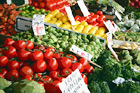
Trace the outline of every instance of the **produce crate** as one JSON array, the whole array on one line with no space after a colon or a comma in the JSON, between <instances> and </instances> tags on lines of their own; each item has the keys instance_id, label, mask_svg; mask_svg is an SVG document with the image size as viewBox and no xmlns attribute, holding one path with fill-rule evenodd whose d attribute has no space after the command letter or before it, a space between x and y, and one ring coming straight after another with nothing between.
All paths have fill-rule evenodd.
<instances>
[{"instance_id":1,"label":"produce crate","mask_svg":"<svg viewBox=\"0 0 140 93\"><path fill-rule=\"evenodd\" d=\"M30 18L19 16L17 16L16 21L15 27L16 31L20 32L25 31L26 31L32 28L32 19ZM44 22L46 23L43 25L47 26L51 26L56 28L65 30L74 32L78 34L82 34L83 33L78 33L74 31L62 28L57 26L57 25ZM104 47L106 43L106 40L102 38L99 37L100 41L103 45Z\"/></svg>"}]
</instances>

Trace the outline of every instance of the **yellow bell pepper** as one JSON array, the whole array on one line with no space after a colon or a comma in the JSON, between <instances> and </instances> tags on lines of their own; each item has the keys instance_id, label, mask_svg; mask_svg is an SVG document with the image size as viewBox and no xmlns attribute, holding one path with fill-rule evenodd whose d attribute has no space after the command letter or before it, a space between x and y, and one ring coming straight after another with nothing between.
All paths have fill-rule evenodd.
<instances>
[{"instance_id":1,"label":"yellow bell pepper","mask_svg":"<svg viewBox=\"0 0 140 93\"><path fill-rule=\"evenodd\" d=\"M83 28L84 30L84 25L78 25L76 29L73 31L77 32L82 33Z\"/></svg>"},{"instance_id":2,"label":"yellow bell pepper","mask_svg":"<svg viewBox=\"0 0 140 93\"><path fill-rule=\"evenodd\" d=\"M86 26L85 26L82 32L82 33L87 34L88 34L90 30L93 26L92 25L88 25Z\"/></svg>"},{"instance_id":3,"label":"yellow bell pepper","mask_svg":"<svg viewBox=\"0 0 140 93\"><path fill-rule=\"evenodd\" d=\"M96 31L100 28L97 26L95 26L91 28L89 32L90 35L91 33L95 35Z\"/></svg>"}]
</instances>

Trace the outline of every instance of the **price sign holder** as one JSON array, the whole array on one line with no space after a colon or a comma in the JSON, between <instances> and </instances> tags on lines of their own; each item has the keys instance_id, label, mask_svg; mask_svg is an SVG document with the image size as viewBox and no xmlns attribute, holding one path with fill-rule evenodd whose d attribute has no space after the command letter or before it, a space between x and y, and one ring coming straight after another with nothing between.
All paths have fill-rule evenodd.
<instances>
[{"instance_id":1,"label":"price sign holder","mask_svg":"<svg viewBox=\"0 0 140 93\"><path fill-rule=\"evenodd\" d=\"M33 17L32 24L32 26L34 34L35 35L39 36L41 39L41 36L46 34L45 31L44 23L44 19L45 15L39 15L35 14Z\"/></svg>"},{"instance_id":2,"label":"price sign holder","mask_svg":"<svg viewBox=\"0 0 140 93\"><path fill-rule=\"evenodd\" d=\"M25 2L25 4L29 4L29 0L24 0Z\"/></svg>"},{"instance_id":3,"label":"price sign holder","mask_svg":"<svg viewBox=\"0 0 140 93\"><path fill-rule=\"evenodd\" d=\"M90 93L89 89L88 89L86 84L85 84L80 72L79 71L77 68L73 73L72 71L72 75L71 73L67 78L64 78L66 79L62 81L59 85L59 87L62 93Z\"/></svg>"},{"instance_id":4,"label":"price sign holder","mask_svg":"<svg viewBox=\"0 0 140 93\"><path fill-rule=\"evenodd\" d=\"M102 67L95 63L91 61L91 58L94 57L90 54L84 51L78 47L74 45L72 45L72 48L71 46L70 51L76 54L81 57L85 58L86 59L92 64L100 68L102 68Z\"/></svg>"},{"instance_id":5,"label":"price sign holder","mask_svg":"<svg viewBox=\"0 0 140 93\"><path fill-rule=\"evenodd\" d=\"M120 14L116 9L115 14L120 21L122 20L121 14Z\"/></svg>"},{"instance_id":6,"label":"price sign holder","mask_svg":"<svg viewBox=\"0 0 140 93\"><path fill-rule=\"evenodd\" d=\"M87 8L84 2L84 0L78 0L77 2L82 12L85 17L89 15L90 15L90 13Z\"/></svg>"},{"instance_id":7,"label":"price sign holder","mask_svg":"<svg viewBox=\"0 0 140 93\"><path fill-rule=\"evenodd\" d=\"M6 0L6 1L9 6L12 2L12 0Z\"/></svg>"}]
</instances>

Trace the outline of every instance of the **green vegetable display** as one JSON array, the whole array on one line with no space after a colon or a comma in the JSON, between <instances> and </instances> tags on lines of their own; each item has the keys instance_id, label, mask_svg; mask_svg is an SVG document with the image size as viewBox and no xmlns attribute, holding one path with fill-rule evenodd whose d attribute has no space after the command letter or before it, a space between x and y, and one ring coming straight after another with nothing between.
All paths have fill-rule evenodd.
<instances>
[{"instance_id":1,"label":"green vegetable display","mask_svg":"<svg viewBox=\"0 0 140 93\"><path fill-rule=\"evenodd\" d=\"M65 30L59 29L54 28L54 27L49 26L45 28L46 30L46 35L43 35L42 41L41 38L40 40L38 36L34 36L33 32L32 30L23 32L17 33L14 37L22 39L27 39L33 41L31 42L35 42L39 44L47 45L51 47L53 47L60 51L69 51L69 49L70 49L72 45L76 45L77 46L83 50L93 55L93 61L95 61L99 56L103 49L103 46L98 38L92 34L88 35L80 34L78 34L74 32L70 32Z\"/></svg>"},{"instance_id":2,"label":"green vegetable display","mask_svg":"<svg viewBox=\"0 0 140 93\"><path fill-rule=\"evenodd\" d=\"M7 93L45 93L45 90L43 86L39 84L35 81L29 81L26 79L20 81L19 82L15 82L5 90L6 92Z\"/></svg>"},{"instance_id":3,"label":"green vegetable display","mask_svg":"<svg viewBox=\"0 0 140 93\"><path fill-rule=\"evenodd\" d=\"M2 90L10 86L12 84L10 82L5 79L4 79L0 77L0 90ZM1 93L1 92L0 91L0 93Z\"/></svg>"}]
</instances>

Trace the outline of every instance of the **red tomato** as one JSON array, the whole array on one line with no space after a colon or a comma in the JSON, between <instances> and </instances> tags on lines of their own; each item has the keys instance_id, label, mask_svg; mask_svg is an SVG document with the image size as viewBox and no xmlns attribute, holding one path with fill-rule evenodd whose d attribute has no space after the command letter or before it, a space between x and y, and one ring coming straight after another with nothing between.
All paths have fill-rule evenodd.
<instances>
[{"instance_id":1,"label":"red tomato","mask_svg":"<svg viewBox=\"0 0 140 93\"><path fill-rule=\"evenodd\" d=\"M47 70L49 71L53 71L57 70L58 66L58 63L56 59L54 58L50 58L50 61L49 59L47 66L48 64Z\"/></svg>"},{"instance_id":2,"label":"red tomato","mask_svg":"<svg viewBox=\"0 0 140 93\"><path fill-rule=\"evenodd\" d=\"M21 40L19 40L14 43L14 47L18 50L25 49L26 48L26 44L25 41Z\"/></svg>"},{"instance_id":3,"label":"red tomato","mask_svg":"<svg viewBox=\"0 0 140 93\"><path fill-rule=\"evenodd\" d=\"M90 25L95 26L96 26L100 23L95 22Z\"/></svg>"},{"instance_id":4,"label":"red tomato","mask_svg":"<svg viewBox=\"0 0 140 93\"><path fill-rule=\"evenodd\" d=\"M5 68L0 68L0 75L1 73L4 77L6 75L7 71Z\"/></svg>"},{"instance_id":5,"label":"red tomato","mask_svg":"<svg viewBox=\"0 0 140 93\"><path fill-rule=\"evenodd\" d=\"M45 61L43 60L39 60L33 64L33 68L32 66L34 72L39 73L43 72L47 69L47 65Z\"/></svg>"},{"instance_id":6,"label":"red tomato","mask_svg":"<svg viewBox=\"0 0 140 93\"><path fill-rule=\"evenodd\" d=\"M5 67L7 64L9 60L6 56L0 56L0 67Z\"/></svg>"},{"instance_id":7,"label":"red tomato","mask_svg":"<svg viewBox=\"0 0 140 93\"><path fill-rule=\"evenodd\" d=\"M19 72L20 76L25 77L27 75L33 75L33 71L29 66L25 66L21 68Z\"/></svg>"},{"instance_id":8,"label":"red tomato","mask_svg":"<svg viewBox=\"0 0 140 93\"><path fill-rule=\"evenodd\" d=\"M103 18L104 21L106 18L106 16L104 15L99 16Z\"/></svg>"},{"instance_id":9,"label":"red tomato","mask_svg":"<svg viewBox=\"0 0 140 93\"><path fill-rule=\"evenodd\" d=\"M12 60L8 62L7 66L8 70L17 69L17 71L20 67L20 66L19 62Z\"/></svg>"},{"instance_id":10,"label":"red tomato","mask_svg":"<svg viewBox=\"0 0 140 93\"><path fill-rule=\"evenodd\" d=\"M27 66L29 66L29 63L28 62L24 62L22 66L22 67Z\"/></svg>"},{"instance_id":11,"label":"red tomato","mask_svg":"<svg viewBox=\"0 0 140 93\"><path fill-rule=\"evenodd\" d=\"M0 56L2 53L2 48L0 48Z\"/></svg>"},{"instance_id":12,"label":"red tomato","mask_svg":"<svg viewBox=\"0 0 140 93\"><path fill-rule=\"evenodd\" d=\"M4 79L4 77L1 73L0 76L0 77Z\"/></svg>"},{"instance_id":13,"label":"red tomato","mask_svg":"<svg viewBox=\"0 0 140 93\"><path fill-rule=\"evenodd\" d=\"M64 68L69 69L72 64L72 62L69 58L65 57L61 57L58 62L58 64L61 69L66 69Z\"/></svg>"},{"instance_id":14,"label":"red tomato","mask_svg":"<svg viewBox=\"0 0 140 93\"><path fill-rule=\"evenodd\" d=\"M52 82L47 82L49 83L45 83L44 87L46 91L46 93L54 93L52 92L54 87ZM56 91L56 93L57 93L57 92Z\"/></svg>"},{"instance_id":15,"label":"red tomato","mask_svg":"<svg viewBox=\"0 0 140 93\"><path fill-rule=\"evenodd\" d=\"M66 78L62 77L56 77L55 80L57 80L61 82Z\"/></svg>"},{"instance_id":16,"label":"red tomato","mask_svg":"<svg viewBox=\"0 0 140 93\"><path fill-rule=\"evenodd\" d=\"M84 72L88 74L92 73L94 68L92 67L94 66L86 66L84 70Z\"/></svg>"},{"instance_id":17,"label":"red tomato","mask_svg":"<svg viewBox=\"0 0 140 93\"><path fill-rule=\"evenodd\" d=\"M44 52L44 57L45 61L47 61L51 58L53 57L53 52L49 50L46 50L45 54Z\"/></svg>"},{"instance_id":18,"label":"red tomato","mask_svg":"<svg viewBox=\"0 0 140 93\"><path fill-rule=\"evenodd\" d=\"M98 17L97 22L101 23L101 21L102 23L104 19L103 16L99 16L99 19Z\"/></svg>"},{"instance_id":19,"label":"red tomato","mask_svg":"<svg viewBox=\"0 0 140 93\"><path fill-rule=\"evenodd\" d=\"M86 21L90 18L88 17L83 17L85 16L82 17L83 21Z\"/></svg>"},{"instance_id":20,"label":"red tomato","mask_svg":"<svg viewBox=\"0 0 140 93\"><path fill-rule=\"evenodd\" d=\"M81 18L81 16L77 15L74 17L75 21L79 21Z\"/></svg>"},{"instance_id":21,"label":"red tomato","mask_svg":"<svg viewBox=\"0 0 140 93\"><path fill-rule=\"evenodd\" d=\"M6 38L4 41L3 47L10 46L11 46L16 42L14 40L10 38Z\"/></svg>"},{"instance_id":22,"label":"red tomato","mask_svg":"<svg viewBox=\"0 0 140 93\"><path fill-rule=\"evenodd\" d=\"M27 75L22 79L28 79L26 80L32 81L33 80L31 75Z\"/></svg>"},{"instance_id":23,"label":"red tomato","mask_svg":"<svg viewBox=\"0 0 140 93\"><path fill-rule=\"evenodd\" d=\"M101 15L103 15L103 12L101 11L97 11L96 14Z\"/></svg>"},{"instance_id":24,"label":"red tomato","mask_svg":"<svg viewBox=\"0 0 140 93\"><path fill-rule=\"evenodd\" d=\"M29 0L29 5L33 4L32 3L32 0Z\"/></svg>"},{"instance_id":25,"label":"red tomato","mask_svg":"<svg viewBox=\"0 0 140 93\"><path fill-rule=\"evenodd\" d=\"M92 17L91 18L87 20L89 24L91 24L95 22L96 22L96 18Z\"/></svg>"},{"instance_id":26,"label":"red tomato","mask_svg":"<svg viewBox=\"0 0 140 93\"><path fill-rule=\"evenodd\" d=\"M77 60L77 59L74 55L70 54L67 54L66 57L70 59L71 59L72 62L76 62Z\"/></svg>"},{"instance_id":27,"label":"red tomato","mask_svg":"<svg viewBox=\"0 0 140 93\"><path fill-rule=\"evenodd\" d=\"M63 69L60 73L61 76L66 77L72 73L72 70L70 69Z\"/></svg>"},{"instance_id":28,"label":"red tomato","mask_svg":"<svg viewBox=\"0 0 140 93\"><path fill-rule=\"evenodd\" d=\"M7 79L11 81L14 80L15 81L19 78L19 74L17 70L15 69L13 69L8 72L7 73L5 76L6 78Z\"/></svg>"},{"instance_id":29,"label":"red tomato","mask_svg":"<svg viewBox=\"0 0 140 93\"><path fill-rule=\"evenodd\" d=\"M62 52L57 52L59 53L54 53L53 56L55 58L58 60L60 60L58 59L64 56L64 53Z\"/></svg>"},{"instance_id":30,"label":"red tomato","mask_svg":"<svg viewBox=\"0 0 140 93\"><path fill-rule=\"evenodd\" d=\"M42 2L44 0L37 0L37 2Z\"/></svg>"},{"instance_id":31,"label":"red tomato","mask_svg":"<svg viewBox=\"0 0 140 93\"><path fill-rule=\"evenodd\" d=\"M51 47L49 47L45 50L51 50L49 51L55 52L55 49Z\"/></svg>"},{"instance_id":32,"label":"red tomato","mask_svg":"<svg viewBox=\"0 0 140 93\"><path fill-rule=\"evenodd\" d=\"M85 83L86 85L87 83L87 76L85 74L81 74L82 77Z\"/></svg>"},{"instance_id":33,"label":"red tomato","mask_svg":"<svg viewBox=\"0 0 140 93\"><path fill-rule=\"evenodd\" d=\"M58 77L59 73L58 71L53 71L52 72L51 71L49 75L52 79L56 79L54 78Z\"/></svg>"},{"instance_id":34,"label":"red tomato","mask_svg":"<svg viewBox=\"0 0 140 93\"><path fill-rule=\"evenodd\" d=\"M9 58L10 59L16 56L16 49L12 46L8 46L6 50L5 48L3 51L3 54Z\"/></svg>"},{"instance_id":35,"label":"red tomato","mask_svg":"<svg viewBox=\"0 0 140 93\"><path fill-rule=\"evenodd\" d=\"M83 65L84 69L86 66L89 66L88 60L87 60L84 58L80 58L79 62Z\"/></svg>"},{"instance_id":36,"label":"red tomato","mask_svg":"<svg viewBox=\"0 0 140 93\"><path fill-rule=\"evenodd\" d=\"M43 60L43 55L42 51L36 50L32 52L30 57L31 61L34 61Z\"/></svg>"},{"instance_id":37,"label":"red tomato","mask_svg":"<svg viewBox=\"0 0 140 93\"><path fill-rule=\"evenodd\" d=\"M44 2L40 2L39 5L40 8L44 8L45 7L45 3Z\"/></svg>"},{"instance_id":38,"label":"red tomato","mask_svg":"<svg viewBox=\"0 0 140 93\"><path fill-rule=\"evenodd\" d=\"M92 12L90 12L90 16L96 15Z\"/></svg>"},{"instance_id":39,"label":"red tomato","mask_svg":"<svg viewBox=\"0 0 140 93\"><path fill-rule=\"evenodd\" d=\"M59 86L59 85L61 82L57 80L54 80L56 81L52 81L54 82L52 83L54 87L52 90L54 91L50 93L61 93Z\"/></svg>"},{"instance_id":40,"label":"red tomato","mask_svg":"<svg viewBox=\"0 0 140 93\"><path fill-rule=\"evenodd\" d=\"M23 61L26 61L30 59L31 52L24 50L20 51L18 53L18 58Z\"/></svg>"},{"instance_id":41,"label":"red tomato","mask_svg":"<svg viewBox=\"0 0 140 93\"><path fill-rule=\"evenodd\" d=\"M44 76L40 79L42 80L38 80L45 83L44 84L51 82L52 82L52 78L46 75L47 76Z\"/></svg>"},{"instance_id":42,"label":"red tomato","mask_svg":"<svg viewBox=\"0 0 140 93\"><path fill-rule=\"evenodd\" d=\"M104 27L105 26L103 22L102 21L101 23L97 25L100 27Z\"/></svg>"},{"instance_id":43,"label":"red tomato","mask_svg":"<svg viewBox=\"0 0 140 93\"><path fill-rule=\"evenodd\" d=\"M84 70L84 68L82 64L80 63L73 63L71 67L72 71L76 71L74 70L79 69L79 70L81 74Z\"/></svg>"},{"instance_id":44,"label":"red tomato","mask_svg":"<svg viewBox=\"0 0 140 93\"><path fill-rule=\"evenodd\" d=\"M95 14L91 17L98 19L99 17L99 15Z\"/></svg>"},{"instance_id":45,"label":"red tomato","mask_svg":"<svg viewBox=\"0 0 140 93\"><path fill-rule=\"evenodd\" d=\"M38 73L37 73L33 75L35 79L36 78L42 78L42 75Z\"/></svg>"},{"instance_id":46,"label":"red tomato","mask_svg":"<svg viewBox=\"0 0 140 93\"><path fill-rule=\"evenodd\" d=\"M33 42L28 40L27 42L26 40L26 49L32 50L34 47L34 46Z\"/></svg>"},{"instance_id":47,"label":"red tomato","mask_svg":"<svg viewBox=\"0 0 140 93\"><path fill-rule=\"evenodd\" d=\"M32 4L36 9L38 7L38 3L37 2L33 2Z\"/></svg>"},{"instance_id":48,"label":"red tomato","mask_svg":"<svg viewBox=\"0 0 140 93\"><path fill-rule=\"evenodd\" d=\"M38 82L38 84L42 85L44 88L44 83L42 82Z\"/></svg>"},{"instance_id":49,"label":"red tomato","mask_svg":"<svg viewBox=\"0 0 140 93\"><path fill-rule=\"evenodd\" d=\"M45 50L45 47L42 45L38 45L34 47L34 49Z\"/></svg>"}]
</instances>

